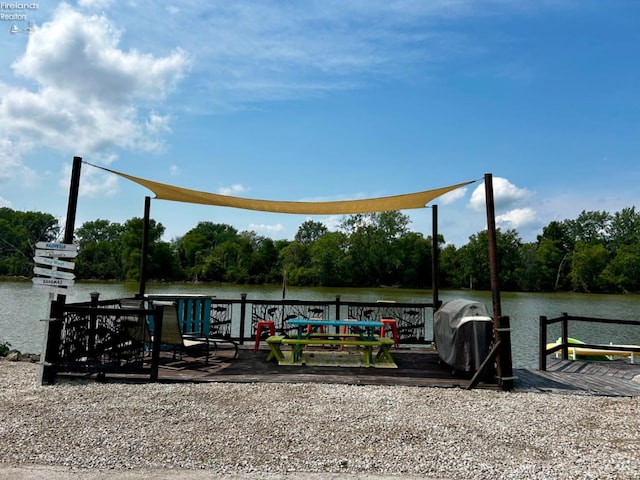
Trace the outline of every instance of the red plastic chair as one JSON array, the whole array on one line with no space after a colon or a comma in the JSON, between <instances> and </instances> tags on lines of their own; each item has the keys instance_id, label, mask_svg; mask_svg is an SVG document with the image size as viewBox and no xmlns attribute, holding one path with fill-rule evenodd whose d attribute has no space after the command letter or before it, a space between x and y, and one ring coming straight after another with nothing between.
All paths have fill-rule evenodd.
<instances>
[{"instance_id":1,"label":"red plastic chair","mask_svg":"<svg viewBox=\"0 0 640 480\"><path fill-rule=\"evenodd\" d=\"M275 336L275 325L274 321L264 320L258 320L256 327L256 332L254 348L254 353L258 350L260 342L262 329L268 329L271 336Z\"/></svg>"},{"instance_id":2,"label":"red plastic chair","mask_svg":"<svg viewBox=\"0 0 640 480\"><path fill-rule=\"evenodd\" d=\"M381 338L385 336L385 326L390 327L392 331L393 341L394 339L394 345L396 349L399 349L399 341L397 323L396 319L388 318L383 318L379 321L383 324L380 330L380 336Z\"/></svg>"}]
</instances>

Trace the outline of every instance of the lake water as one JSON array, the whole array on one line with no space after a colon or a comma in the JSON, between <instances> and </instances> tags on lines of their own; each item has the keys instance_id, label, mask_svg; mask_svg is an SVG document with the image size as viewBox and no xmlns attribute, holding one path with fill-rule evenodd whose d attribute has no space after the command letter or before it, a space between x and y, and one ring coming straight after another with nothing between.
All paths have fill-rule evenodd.
<instances>
[{"instance_id":1,"label":"lake water","mask_svg":"<svg viewBox=\"0 0 640 480\"><path fill-rule=\"evenodd\" d=\"M566 311L569 315L634 320L640 320L640 295L604 295L560 293L556 294L518 293L501 292L502 314L510 317L512 330L513 364L515 368L535 368L538 364L538 333L540 316L557 317ZM31 281L0 281L0 342L9 342L12 347L24 353L41 353L44 334L44 322L39 320L47 317L48 294L32 288ZM414 290L383 288L367 289L307 288L287 287L286 299L333 301L336 295L340 295L342 300L372 302L379 300L393 300L399 302L430 302L432 298L430 290ZM213 295L221 299L239 299L241 293L247 293L249 299L282 299L281 286L259 286L215 284L157 284L151 283L147 285L147 293L192 293ZM571 336L590 343L601 343L640 344L640 326L611 326L588 323L582 325L571 323L569 332ZM75 287L76 293L66 299L68 303L89 301L91 292L98 291L102 300L133 296L138 290L137 283L99 282L78 282ZM444 290L440 292L441 301L463 298L482 301L491 312L492 300L490 292ZM554 341L560 333L558 324L549 329L549 340ZM432 335L432 328L428 319L427 336Z\"/></svg>"}]
</instances>

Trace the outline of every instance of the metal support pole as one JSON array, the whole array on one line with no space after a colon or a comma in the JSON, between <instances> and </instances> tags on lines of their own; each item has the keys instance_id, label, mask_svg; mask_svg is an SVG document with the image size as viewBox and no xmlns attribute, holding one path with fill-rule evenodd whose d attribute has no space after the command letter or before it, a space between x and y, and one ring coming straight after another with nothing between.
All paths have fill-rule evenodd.
<instances>
[{"instance_id":1,"label":"metal support pole","mask_svg":"<svg viewBox=\"0 0 640 480\"><path fill-rule=\"evenodd\" d=\"M498 328L498 319L502 314L501 309L500 290L497 251L496 227L495 222L495 210L493 193L492 178L492 174L485 174L484 180L485 184L486 203L487 225L488 247L489 258L490 280L492 293L492 297L494 320L494 327Z\"/></svg>"},{"instance_id":2,"label":"metal support pole","mask_svg":"<svg viewBox=\"0 0 640 480\"><path fill-rule=\"evenodd\" d=\"M439 294L439 273L440 269L439 260L438 224L438 209L437 205L433 205L432 208L432 294L433 308L434 312L440 307Z\"/></svg>"},{"instance_id":3,"label":"metal support pole","mask_svg":"<svg viewBox=\"0 0 640 480\"><path fill-rule=\"evenodd\" d=\"M147 267L148 244L150 217L150 206L151 198L146 195L145 200L143 228L143 235L141 249L140 274L139 275L139 298L143 300L146 289Z\"/></svg>"},{"instance_id":4,"label":"metal support pole","mask_svg":"<svg viewBox=\"0 0 640 480\"><path fill-rule=\"evenodd\" d=\"M45 349L42 355L41 384L53 384L55 381L55 371L53 364L59 360L60 333L62 328L63 314L62 308L66 301L66 295L61 294L57 294L57 299L54 303L52 301L50 319L46 324L46 331L45 335L46 341ZM73 243L77 205L81 172L82 158L75 156L73 160L69 194L67 212L63 242L67 244Z\"/></svg>"},{"instance_id":5,"label":"metal support pole","mask_svg":"<svg viewBox=\"0 0 640 480\"><path fill-rule=\"evenodd\" d=\"M486 205L488 246L490 275L492 295L495 345L500 344L501 347L496 360L497 374L499 381L503 388L508 387L512 384L512 374L511 343L501 342L501 332L508 333L503 330L500 324L502 315L501 308L499 274L495 218L495 209L493 193L492 174L484 174ZM506 385L502 384L506 381L510 383Z\"/></svg>"}]
</instances>

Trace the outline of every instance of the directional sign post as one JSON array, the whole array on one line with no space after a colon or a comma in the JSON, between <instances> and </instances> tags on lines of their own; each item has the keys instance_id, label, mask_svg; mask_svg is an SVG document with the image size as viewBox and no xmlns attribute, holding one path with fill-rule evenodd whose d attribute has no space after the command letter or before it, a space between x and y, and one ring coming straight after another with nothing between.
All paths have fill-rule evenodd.
<instances>
[{"instance_id":1,"label":"directional sign post","mask_svg":"<svg viewBox=\"0 0 640 480\"><path fill-rule=\"evenodd\" d=\"M75 269L75 263L67 261L59 260L57 258L53 258L46 256L35 256L33 259L35 263L40 264L47 265L53 267L59 268L63 268L71 270Z\"/></svg>"},{"instance_id":2,"label":"directional sign post","mask_svg":"<svg viewBox=\"0 0 640 480\"><path fill-rule=\"evenodd\" d=\"M70 295L74 293L73 287L74 285L75 274L69 270L75 270L75 263L63 259L75 258L78 254L78 245L73 243L39 242L36 245L37 248L33 259L36 265L33 270L34 274L39 276L34 277L32 280L34 288L48 292L51 294Z\"/></svg>"},{"instance_id":3,"label":"directional sign post","mask_svg":"<svg viewBox=\"0 0 640 480\"><path fill-rule=\"evenodd\" d=\"M36 242L36 248L59 251L60 252L65 252L70 251L77 252L78 248L78 244L74 243L70 244L51 242ZM60 257L64 257L65 255L61 253Z\"/></svg>"},{"instance_id":4,"label":"directional sign post","mask_svg":"<svg viewBox=\"0 0 640 480\"><path fill-rule=\"evenodd\" d=\"M74 284L74 280L55 278L34 277L32 279L33 287L50 293L57 293L65 295L71 295L75 292L73 288Z\"/></svg>"},{"instance_id":5,"label":"directional sign post","mask_svg":"<svg viewBox=\"0 0 640 480\"><path fill-rule=\"evenodd\" d=\"M78 251L70 251L50 250L36 249L35 256L41 257L60 258L74 258L78 256Z\"/></svg>"},{"instance_id":6,"label":"directional sign post","mask_svg":"<svg viewBox=\"0 0 640 480\"><path fill-rule=\"evenodd\" d=\"M35 266L33 270L35 274L42 275L50 277L73 280L76 277L73 273L60 270L39 267Z\"/></svg>"}]
</instances>

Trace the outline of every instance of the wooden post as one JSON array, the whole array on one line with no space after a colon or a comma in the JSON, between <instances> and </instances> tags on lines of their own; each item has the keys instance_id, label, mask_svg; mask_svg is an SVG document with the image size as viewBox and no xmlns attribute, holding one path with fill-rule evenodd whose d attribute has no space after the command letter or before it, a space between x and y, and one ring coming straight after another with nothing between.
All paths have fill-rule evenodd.
<instances>
[{"instance_id":1,"label":"wooden post","mask_svg":"<svg viewBox=\"0 0 640 480\"><path fill-rule=\"evenodd\" d=\"M57 294L57 301L51 305L51 310L50 319L46 322L45 343L44 350L41 361L42 365L40 372L41 376L40 380L41 384L53 384L55 381L55 370L53 365L59 358L60 334L62 328L63 314L62 308L66 301L66 295L61 294ZM81 170L82 158L75 156L73 159L65 229L63 242L69 244L73 243Z\"/></svg>"},{"instance_id":2,"label":"wooden post","mask_svg":"<svg viewBox=\"0 0 640 480\"><path fill-rule=\"evenodd\" d=\"M246 293L241 293L241 301L240 324L239 344L244 344L245 332L245 317L246 313L247 295Z\"/></svg>"},{"instance_id":3,"label":"wooden post","mask_svg":"<svg viewBox=\"0 0 640 480\"><path fill-rule=\"evenodd\" d=\"M500 334L500 340L495 343L490 353L484 360L472 378L467 388L469 390L475 388L481 379L493 374L491 365L494 360L497 360L502 350L511 351L510 324L510 318L505 316L499 318L499 326L498 331ZM513 378L506 379L502 377L500 383L503 390L509 390L513 388ZM502 366L502 370L511 372L512 368L510 355L506 360L503 355Z\"/></svg>"},{"instance_id":4,"label":"wooden post","mask_svg":"<svg viewBox=\"0 0 640 480\"><path fill-rule=\"evenodd\" d=\"M547 332L547 316L540 316L539 319L539 371L546 371L546 354Z\"/></svg>"},{"instance_id":5,"label":"wooden post","mask_svg":"<svg viewBox=\"0 0 640 480\"><path fill-rule=\"evenodd\" d=\"M497 252L497 247L494 198L493 195L492 174L485 174L484 178L486 203L487 225L489 259L489 263L493 308L494 332L495 344L502 344L497 356L497 374L499 382L503 389L511 389L513 381L510 343L505 344L500 341L502 333L507 333L501 325L501 319L502 315L501 308L499 274Z\"/></svg>"},{"instance_id":6,"label":"wooden post","mask_svg":"<svg viewBox=\"0 0 640 480\"><path fill-rule=\"evenodd\" d=\"M515 378L513 375L511 338L510 319L508 316L501 316L499 319L499 326L498 331L500 338L499 363L502 375L499 380L499 384L503 390L512 390Z\"/></svg>"},{"instance_id":7,"label":"wooden post","mask_svg":"<svg viewBox=\"0 0 640 480\"><path fill-rule=\"evenodd\" d=\"M158 381L159 373L160 354L162 342L163 314L163 306L159 305L154 305L154 325L152 349L151 366L150 380L154 382Z\"/></svg>"},{"instance_id":8,"label":"wooden post","mask_svg":"<svg viewBox=\"0 0 640 480\"><path fill-rule=\"evenodd\" d=\"M91 307L89 325L88 352L88 356L96 359L95 345L97 330L97 312L100 293L95 291L90 293Z\"/></svg>"},{"instance_id":9,"label":"wooden post","mask_svg":"<svg viewBox=\"0 0 640 480\"><path fill-rule=\"evenodd\" d=\"M568 361L568 354L568 313L564 312L562 313L561 330L561 343L563 344L562 351L562 360Z\"/></svg>"},{"instance_id":10,"label":"wooden post","mask_svg":"<svg viewBox=\"0 0 640 480\"><path fill-rule=\"evenodd\" d=\"M150 218L150 204L151 198L146 195L145 201L143 227L143 235L141 249L140 274L139 275L139 298L143 300L146 289L147 265L148 247L148 242Z\"/></svg>"}]
</instances>

